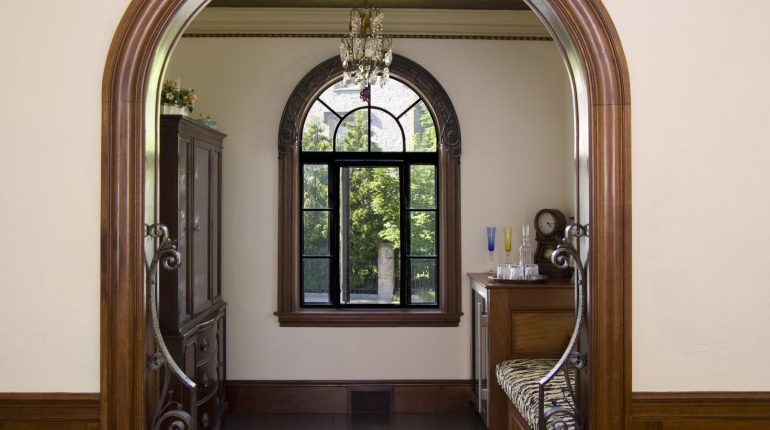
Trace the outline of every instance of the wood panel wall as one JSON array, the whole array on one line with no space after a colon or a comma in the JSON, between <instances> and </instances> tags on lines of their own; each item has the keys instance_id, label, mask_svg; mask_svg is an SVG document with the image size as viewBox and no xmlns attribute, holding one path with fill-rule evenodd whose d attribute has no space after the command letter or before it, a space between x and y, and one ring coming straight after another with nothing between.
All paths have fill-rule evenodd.
<instances>
[{"instance_id":1,"label":"wood panel wall","mask_svg":"<svg viewBox=\"0 0 770 430\"><path fill-rule=\"evenodd\" d=\"M394 387L395 412L405 413L466 412L470 410L470 386L468 381L460 380L438 381L229 381L227 387L232 404L232 412L347 413L347 392L350 387L366 385L389 385ZM677 393L634 393L632 397L630 430L770 430L770 392L681 392ZM0 393L0 430L99 430L100 409L98 393Z\"/></svg>"},{"instance_id":2,"label":"wood panel wall","mask_svg":"<svg viewBox=\"0 0 770 430\"><path fill-rule=\"evenodd\" d=\"M95 393L0 393L0 430L99 430L100 410L100 395Z\"/></svg>"},{"instance_id":3,"label":"wood panel wall","mask_svg":"<svg viewBox=\"0 0 770 430\"><path fill-rule=\"evenodd\" d=\"M631 430L770 430L770 392L680 392L678 393L633 393L631 408Z\"/></svg>"},{"instance_id":4,"label":"wood panel wall","mask_svg":"<svg viewBox=\"0 0 770 430\"><path fill-rule=\"evenodd\" d=\"M424 380L394 381L227 381L227 394L230 412L271 413L331 413L344 414L348 413L348 396L350 388L368 386L393 387L394 413L437 413L441 412L454 413L471 411L471 386L469 380Z\"/></svg>"}]
</instances>

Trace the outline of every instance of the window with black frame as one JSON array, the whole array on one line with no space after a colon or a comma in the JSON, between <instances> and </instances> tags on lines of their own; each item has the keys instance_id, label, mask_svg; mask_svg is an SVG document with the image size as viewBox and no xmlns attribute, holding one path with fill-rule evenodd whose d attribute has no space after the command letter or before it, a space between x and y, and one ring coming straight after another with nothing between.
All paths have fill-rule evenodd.
<instances>
[{"instance_id":1,"label":"window with black frame","mask_svg":"<svg viewBox=\"0 0 770 430\"><path fill-rule=\"evenodd\" d=\"M304 121L299 158L301 179L300 264L301 305L305 307L437 307L439 302L438 185L438 160L436 130L433 117L424 100L407 83L391 78L384 86L375 85L361 91L357 86L345 87L340 80L327 87L311 105Z\"/></svg>"}]
</instances>

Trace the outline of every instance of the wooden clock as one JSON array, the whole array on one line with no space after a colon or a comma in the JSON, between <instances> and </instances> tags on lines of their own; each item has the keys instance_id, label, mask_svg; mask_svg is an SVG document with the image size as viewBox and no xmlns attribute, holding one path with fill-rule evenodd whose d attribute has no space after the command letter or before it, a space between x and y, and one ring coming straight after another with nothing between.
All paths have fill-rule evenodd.
<instances>
[{"instance_id":1,"label":"wooden clock","mask_svg":"<svg viewBox=\"0 0 770 430\"><path fill-rule=\"evenodd\" d=\"M534 222L536 234L535 238L537 245L534 257L534 261L539 267L540 274L546 275L549 279L556 280L570 279L574 273L574 268L563 269L556 266L551 262L551 257L559 242L563 237L566 226L566 217L560 210L554 209L542 209L536 214Z\"/></svg>"}]
</instances>

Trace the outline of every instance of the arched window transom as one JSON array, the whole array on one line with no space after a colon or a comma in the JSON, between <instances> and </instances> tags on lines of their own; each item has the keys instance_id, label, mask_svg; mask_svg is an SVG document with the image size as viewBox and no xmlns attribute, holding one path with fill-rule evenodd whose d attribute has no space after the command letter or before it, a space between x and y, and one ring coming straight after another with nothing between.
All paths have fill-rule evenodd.
<instances>
[{"instance_id":1,"label":"arched window transom","mask_svg":"<svg viewBox=\"0 0 770 430\"><path fill-rule=\"evenodd\" d=\"M315 68L298 85L284 110L279 137L281 157L281 229L279 241L279 319L282 325L454 325L459 321L459 128L454 110L443 89L428 72L406 58L395 57L392 77L386 84L362 88L343 85L337 59L331 59ZM343 309L360 311L353 313L336 313Z\"/></svg>"}]
</instances>

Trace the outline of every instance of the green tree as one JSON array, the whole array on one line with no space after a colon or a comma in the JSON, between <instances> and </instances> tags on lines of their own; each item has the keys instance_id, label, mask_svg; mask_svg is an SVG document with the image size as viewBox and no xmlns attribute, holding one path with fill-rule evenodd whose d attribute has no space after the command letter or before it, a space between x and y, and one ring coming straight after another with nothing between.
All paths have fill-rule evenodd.
<instances>
[{"instance_id":1,"label":"green tree","mask_svg":"<svg viewBox=\"0 0 770 430\"><path fill-rule=\"evenodd\" d=\"M332 143L323 124L318 116L315 115L307 118L303 131L302 146L303 150L308 151L332 151Z\"/></svg>"},{"instance_id":2,"label":"green tree","mask_svg":"<svg viewBox=\"0 0 770 430\"><path fill-rule=\"evenodd\" d=\"M400 273L398 254L403 251L401 245L400 207L401 203L399 169L395 167L370 166L366 167L343 167L340 172L340 210L342 278L353 292L376 290L378 247L384 242L393 243L396 254L396 275ZM412 165L410 169L410 208L415 209L436 209L436 170L434 165ZM411 246L410 255L436 255L436 213L430 210L414 211L410 214ZM359 110L345 120L343 134L337 144L338 150L350 152L367 152L370 137L367 111ZM324 165L305 165L304 208L328 208L328 168ZM328 251L329 235L328 212L306 212L304 221L304 253L316 255L318 250ZM414 109L419 122L411 141L410 150L418 152L436 151L436 131L429 112L421 102ZM318 117L310 117L307 122L303 134L303 149L307 151L326 151L332 149L332 144ZM307 268L305 276L323 280L328 279L328 265L314 264ZM410 275L417 279L426 279L433 276L426 268ZM306 284L306 292L310 288L326 291L328 287L314 281Z\"/></svg>"},{"instance_id":3,"label":"green tree","mask_svg":"<svg viewBox=\"0 0 770 430\"><path fill-rule=\"evenodd\" d=\"M330 235L329 222L330 211L303 211L303 255L327 255L329 251ZM328 196L328 182L329 174L327 165L305 165L303 169L303 209L322 209L329 207ZM310 293L320 293L329 291L330 268L328 260L319 259L303 261L304 291ZM332 143L320 120L316 115L307 119L303 133L302 143L304 151L332 151Z\"/></svg>"}]
</instances>

